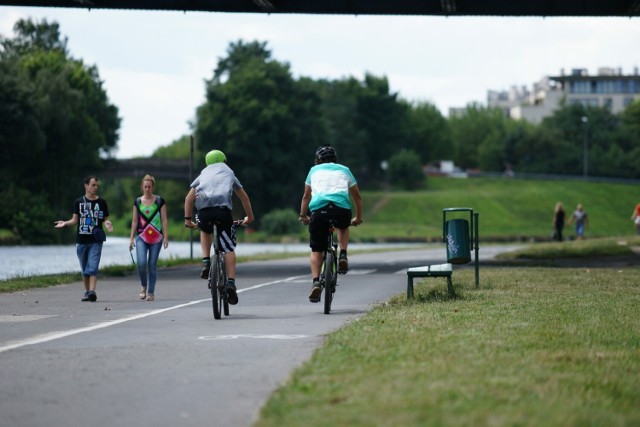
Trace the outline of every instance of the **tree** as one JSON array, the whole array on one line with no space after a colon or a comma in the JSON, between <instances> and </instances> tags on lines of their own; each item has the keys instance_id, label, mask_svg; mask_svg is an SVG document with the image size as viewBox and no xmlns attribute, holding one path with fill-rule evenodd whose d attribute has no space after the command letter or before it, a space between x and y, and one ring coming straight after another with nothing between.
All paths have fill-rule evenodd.
<instances>
[{"instance_id":1,"label":"tree","mask_svg":"<svg viewBox=\"0 0 640 427\"><path fill-rule=\"evenodd\" d=\"M449 124L439 111L433 104L426 102L422 102L413 105L409 105L409 128L411 132L410 140L407 147L416 152L420 157L422 163L434 162L446 159L453 159L454 154L450 144L451 138Z\"/></svg>"},{"instance_id":2,"label":"tree","mask_svg":"<svg viewBox=\"0 0 640 427\"><path fill-rule=\"evenodd\" d=\"M299 203L307 170L312 165L314 148L326 141L326 129L322 120L318 115L320 100L316 92L306 84L300 84L293 79L288 65L271 59L271 53L266 47L266 43L240 41L229 45L227 57L219 60L212 79L206 82L206 102L198 108L195 134L199 152L198 159L204 159L204 153L214 148L221 149L226 155L229 163L249 193L258 222L261 215L277 206L294 208Z\"/></svg>"},{"instance_id":3,"label":"tree","mask_svg":"<svg viewBox=\"0 0 640 427\"><path fill-rule=\"evenodd\" d=\"M381 162L387 160L400 148L407 148L409 141L409 109L407 104L398 102L397 93L391 93L388 81L386 77L379 78L367 73L365 77L363 90L358 93L357 102L357 115L355 119L356 129L366 133L366 144L365 148L367 175L375 179L380 179L382 175Z\"/></svg>"},{"instance_id":4,"label":"tree","mask_svg":"<svg viewBox=\"0 0 640 427\"><path fill-rule=\"evenodd\" d=\"M70 57L66 48L67 40L61 37L58 24L45 21L35 23L29 20L20 20L14 25L15 38L0 38L0 95L2 114L0 136L2 155L0 159L0 185L5 186L19 182L22 189L32 194L35 201L53 211L52 216L69 213L68 206L82 188L82 178L101 169L103 161L116 147L120 122L117 108L109 103L96 67L85 66L82 61ZM18 230L23 236L25 230ZM0 200L1 203L12 201Z\"/></svg>"},{"instance_id":5,"label":"tree","mask_svg":"<svg viewBox=\"0 0 640 427\"><path fill-rule=\"evenodd\" d=\"M425 178L422 169L422 164L417 153L411 150L403 149L391 157L389 161L389 182L393 185L406 190L413 190L419 187L423 184Z\"/></svg>"},{"instance_id":6,"label":"tree","mask_svg":"<svg viewBox=\"0 0 640 427\"><path fill-rule=\"evenodd\" d=\"M502 140L505 134L505 123L506 119L501 110L497 109L486 108L476 104L470 104L463 113L450 118L450 126L454 151L454 162L459 166L463 168L478 168L480 163L479 160L480 148L486 140L489 140L488 144L493 145ZM487 147L484 151L491 152L495 152L496 149ZM498 147L499 152L502 147Z\"/></svg>"},{"instance_id":7,"label":"tree","mask_svg":"<svg viewBox=\"0 0 640 427\"><path fill-rule=\"evenodd\" d=\"M544 155L552 163L556 163L562 159L563 169L556 169L556 173L579 175L583 174L583 159L585 138L588 145L588 166L590 175L611 176L620 176L615 171L619 166L607 163L616 158L615 152L620 129L620 117L613 114L605 107L588 107L578 104L563 107L555 111L553 115L544 119L540 126L544 129L553 129L560 138L549 146ZM567 158L570 153L571 158Z\"/></svg>"}]
</instances>

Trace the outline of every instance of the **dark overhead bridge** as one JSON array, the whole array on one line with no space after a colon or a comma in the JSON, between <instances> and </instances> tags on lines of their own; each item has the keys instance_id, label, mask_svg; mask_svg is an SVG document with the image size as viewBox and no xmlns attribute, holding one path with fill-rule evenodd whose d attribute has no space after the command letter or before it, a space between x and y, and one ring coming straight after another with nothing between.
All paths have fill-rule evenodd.
<instances>
[{"instance_id":1,"label":"dark overhead bridge","mask_svg":"<svg viewBox=\"0 0 640 427\"><path fill-rule=\"evenodd\" d=\"M155 178L164 179L182 180L187 184L191 182L190 177L191 173L190 168L190 161L181 159L145 158L137 158L135 159L110 159L105 162L105 169L99 173L99 178L103 179L108 178L136 178L141 179L147 174L154 176Z\"/></svg>"},{"instance_id":2,"label":"dark overhead bridge","mask_svg":"<svg viewBox=\"0 0 640 427\"><path fill-rule=\"evenodd\" d=\"M0 5L54 7L92 9L116 9L225 12L242 13L293 14L387 15L477 16L535 16L546 17L569 16L577 17L600 16L634 17L640 15L640 0L0 0Z\"/></svg>"}]
</instances>

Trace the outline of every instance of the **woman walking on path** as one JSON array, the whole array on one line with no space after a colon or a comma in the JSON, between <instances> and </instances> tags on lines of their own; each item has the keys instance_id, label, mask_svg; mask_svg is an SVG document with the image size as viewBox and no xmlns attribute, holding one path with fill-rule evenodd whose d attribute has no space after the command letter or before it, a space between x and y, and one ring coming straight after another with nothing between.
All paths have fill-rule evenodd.
<instances>
[{"instance_id":1,"label":"woman walking on path","mask_svg":"<svg viewBox=\"0 0 640 427\"><path fill-rule=\"evenodd\" d=\"M563 241L562 233L565 221L566 214L564 210L563 206L561 202L557 202L554 213L552 224L554 232L554 240L559 241Z\"/></svg>"},{"instance_id":2,"label":"woman walking on path","mask_svg":"<svg viewBox=\"0 0 640 427\"><path fill-rule=\"evenodd\" d=\"M164 199L153 193L155 186L155 178L146 174L141 183L142 195L134 201L131 225L130 250L136 248L137 267L141 285L140 299L154 301L154 296L157 277L157 263L161 247L168 248L168 228L166 206Z\"/></svg>"}]
</instances>

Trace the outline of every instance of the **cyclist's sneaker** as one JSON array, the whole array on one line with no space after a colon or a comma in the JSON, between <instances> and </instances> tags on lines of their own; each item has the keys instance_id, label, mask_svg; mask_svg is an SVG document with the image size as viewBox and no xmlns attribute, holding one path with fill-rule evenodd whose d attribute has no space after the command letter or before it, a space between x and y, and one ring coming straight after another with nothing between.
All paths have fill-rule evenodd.
<instances>
[{"instance_id":1,"label":"cyclist's sneaker","mask_svg":"<svg viewBox=\"0 0 640 427\"><path fill-rule=\"evenodd\" d=\"M314 280L313 283L310 295L309 296L309 301L313 303L317 303L320 301L321 289L321 282L318 280Z\"/></svg>"},{"instance_id":2,"label":"cyclist's sneaker","mask_svg":"<svg viewBox=\"0 0 640 427\"><path fill-rule=\"evenodd\" d=\"M203 260L203 266L202 268L200 277L203 279L207 280L209 277L209 272L211 267L211 263L210 260Z\"/></svg>"},{"instance_id":3,"label":"cyclist's sneaker","mask_svg":"<svg viewBox=\"0 0 640 427\"><path fill-rule=\"evenodd\" d=\"M80 300L84 302L90 301L89 296L90 291L85 291L83 298Z\"/></svg>"},{"instance_id":4,"label":"cyclist's sneaker","mask_svg":"<svg viewBox=\"0 0 640 427\"><path fill-rule=\"evenodd\" d=\"M236 289L235 281L233 280L229 280L226 287L227 293L227 298L228 302L232 305L236 305L239 301Z\"/></svg>"},{"instance_id":5,"label":"cyclist's sneaker","mask_svg":"<svg viewBox=\"0 0 640 427\"><path fill-rule=\"evenodd\" d=\"M345 274L347 273L349 268L348 265L348 261L347 254L343 251L341 251L338 261L338 273L341 274Z\"/></svg>"},{"instance_id":6,"label":"cyclist's sneaker","mask_svg":"<svg viewBox=\"0 0 640 427\"><path fill-rule=\"evenodd\" d=\"M89 291L88 298L88 299L90 302L94 302L97 301L97 295L95 291Z\"/></svg>"}]
</instances>

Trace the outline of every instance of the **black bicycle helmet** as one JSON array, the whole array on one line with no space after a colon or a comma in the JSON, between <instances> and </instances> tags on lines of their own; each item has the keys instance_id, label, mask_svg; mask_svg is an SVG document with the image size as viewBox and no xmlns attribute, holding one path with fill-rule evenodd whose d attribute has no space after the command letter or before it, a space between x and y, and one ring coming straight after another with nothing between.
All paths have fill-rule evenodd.
<instances>
[{"instance_id":1,"label":"black bicycle helmet","mask_svg":"<svg viewBox=\"0 0 640 427\"><path fill-rule=\"evenodd\" d=\"M337 154L335 148L329 145L324 145L319 147L316 151L315 155L317 160L324 160L332 157L337 158Z\"/></svg>"}]
</instances>

